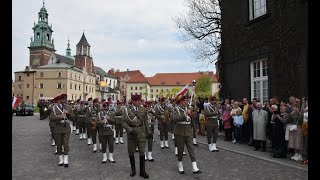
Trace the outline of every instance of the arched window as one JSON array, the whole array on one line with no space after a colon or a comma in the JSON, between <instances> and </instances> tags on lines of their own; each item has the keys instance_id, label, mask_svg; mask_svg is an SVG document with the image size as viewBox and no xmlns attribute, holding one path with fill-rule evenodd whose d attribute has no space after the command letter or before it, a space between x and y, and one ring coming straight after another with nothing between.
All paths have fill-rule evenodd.
<instances>
[{"instance_id":1,"label":"arched window","mask_svg":"<svg viewBox=\"0 0 320 180\"><path fill-rule=\"evenodd\" d=\"M37 35L37 39L40 39L40 33L38 31Z\"/></svg>"}]
</instances>

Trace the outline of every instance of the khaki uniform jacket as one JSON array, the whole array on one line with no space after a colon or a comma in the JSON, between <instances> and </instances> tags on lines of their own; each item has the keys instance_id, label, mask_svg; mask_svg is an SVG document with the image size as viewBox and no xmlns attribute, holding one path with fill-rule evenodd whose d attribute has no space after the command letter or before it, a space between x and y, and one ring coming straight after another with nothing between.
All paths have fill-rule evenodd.
<instances>
[{"instance_id":1,"label":"khaki uniform jacket","mask_svg":"<svg viewBox=\"0 0 320 180\"><path fill-rule=\"evenodd\" d=\"M162 124L163 123L163 119L164 111L167 110L170 112L168 107L167 107L165 104L163 108L162 105L163 104L157 104L157 106L156 104L154 108L153 108L155 112L154 115L155 113L155 117L158 121L158 124ZM168 120L166 123L168 123L169 119Z\"/></svg>"},{"instance_id":2,"label":"khaki uniform jacket","mask_svg":"<svg viewBox=\"0 0 320 180\"><path fill-rule=\"evenodd\" d=\"M49 118L50 116L50 114L52 110L53 105L49 105L47 111L47 113L49 114ZM50 118L49 120L49 127L55 127L55 122L54 121L50 121Z\"/></svg>"},{"instance_id":3,"label":"khaki uniform jacket","mask_svg":"<svg viewBox=\"0 0 320 180\"><path fill-rule=\"evenodd\" d=\"M112 118L114 122L115 120L115 124L122 124L122 114L120 110L115 111L117 112L113 111L110 111L109 114L111 120Z\"/></svg>"},{"instance_id":4,"label":"khaki uniform jacket","mask_svg":"<svg viewBox=\"0 0 320 180\"><path fill-rule=\"evenodd\" d=\"M99 133L99 137L101 135L114 135L114 131L113 131L112 127L104 127L105 123L101 122L104 120L104 116L107 115L108 115L106 111L107 110L103 110L99 112L97 116L97 127L99 127L98 129ZM114 119L110 118L108 121L109 125L114 125L115 123Z\"/></svg>"},{"instance_id":5,"label":"khaki uniform jacket","mask_svg":"<svg viewBox=\"0 0 320 180\"><path fill-rule=\"evenodd\" d=\"M138 134L137 139L139 141L145 141L146 139L146 134L147 136L151 132L148 121L147 117L147 113L144 107L139 106L137 111L135 111L133 106L131 105L129 106L124 108L122 114L122 125L128 133L127 136L128 139L132 138L136 138L129 133L133 130L135 130L137 133ZM141 127L136 127L139 126Z\"/></svg>"},{"instance_id":6,"label":"khaki uniform jacket","mask_svg":"<svg viewBox=\"0 0 320 180\"><path fill-rule=\"evenodd\" d=\"M150 108L147 112L148 120L150 129L153 130L154 130L154 126L156 125L156 119L151 109Z\"/></svg>"},{"instance_id":7,"label":"khaki uniform jacket","mask_svg":"<svg viewBox=\"0 0 320 180\"><path fill-rule=\"evenodd\" d=\"M89 123L92 124L94 120L93 119L94 117L95 119L98 113L98 109L96 107L92 106L88 106L86 109L86 119L85 123Z\"/></svg>"},{"instance_id":8,"label":"khaki uniform jacket","mask_svg":"<svg viewBox=\"0 0 320 180\"><path fill-rule=\"evenodd\" d=\"M86 121L86 108L84 105L83 107L80 105L76 107L77 115L77 122L78 122L82 123Z\"/></svg>"},{"instance_id":9,"label":"khaki uniform jacket","mask_svg":"<svg viewBox=\"0 0 320 180\"><path fill-rule=\"evenodd\" d=\"M70 133L71 131L71 129L69 123L60 123L60 122L62 119L58 117L58 116L62 114L61 110L57 105L53 105L55 106L52 106L49 118L50 121L55 123L54 128L54 133ZM69 105L65 105L64 108L66 110L68 110L69 117L72 118L74 117L74 114L72 109Z\"/></svg>"},{"instance_id":10,"label":"khaki uniform jacket","mask_svg":"<svg viewBox=\"0 0 320 180\"><path fill-rule=\"evenodd\" d=\"M174 107L173 115L173 119L175 123L174 130L174 134L177 135L191 137L193 137L192 125L190 124L179 124L179 122L186 122L187 120L187 115L186 117L184 110L185 112L185 107L184 107L181 105ZM192 122L192 119L191 120Z\"/></svg>"},{"instance_id":11,"label":"khaki uniform jacket","mask_svg":"<svg viewBox=\"0 0 320 180\"><path fill-rule=\"evenodd\" d=\"M205 125L208 126L218 126L218 114L219 114L215 107L211 104L208 104L210 105L204 107L204 113L206 117Z\"/></svg>"}]
</instances>

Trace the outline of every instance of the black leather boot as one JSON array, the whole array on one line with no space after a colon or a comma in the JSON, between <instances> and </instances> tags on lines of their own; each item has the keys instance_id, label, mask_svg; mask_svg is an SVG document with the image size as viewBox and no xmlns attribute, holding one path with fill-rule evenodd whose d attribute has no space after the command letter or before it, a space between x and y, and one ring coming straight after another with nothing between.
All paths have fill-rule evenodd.
<instances>
[{"instance_id":1,"label":"black leather boot","mask_svg":"<svg viewBox=\"0 0 320 180\"><path fill-rule=\"evenodd\" d=\"M145 172L145 159L144 155L140 155L140 176L146 179L149 179L149 175Z\"/></svg>"},{"instance_id":2,"label":"black leather boot","mask_svg":"<svg viewBox=\"0 0 320 180\"><path fill-rule=\"evenodd\" d=\"M130 160L131 168L130 176L132 177L135 176L136 172L135 164L135 160L134 155L129 155Z\"/></svg>"}]
</instances>

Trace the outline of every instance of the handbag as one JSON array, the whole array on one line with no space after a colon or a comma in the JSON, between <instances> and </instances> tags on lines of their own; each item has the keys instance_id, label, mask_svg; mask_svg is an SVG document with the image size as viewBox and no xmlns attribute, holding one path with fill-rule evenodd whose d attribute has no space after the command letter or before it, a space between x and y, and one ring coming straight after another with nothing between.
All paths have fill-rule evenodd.
<instances>
[{"instance_id":1,"label":"handbag","mask_svg":"<svg viewBox=\"0 0 320 180\"><path fill-rule=\"evenodd\" d=\"M290 125L290 129L288 130L293 131L297 130L297 125L293 124L294 125Z\"/></svg>"}]
</instances>

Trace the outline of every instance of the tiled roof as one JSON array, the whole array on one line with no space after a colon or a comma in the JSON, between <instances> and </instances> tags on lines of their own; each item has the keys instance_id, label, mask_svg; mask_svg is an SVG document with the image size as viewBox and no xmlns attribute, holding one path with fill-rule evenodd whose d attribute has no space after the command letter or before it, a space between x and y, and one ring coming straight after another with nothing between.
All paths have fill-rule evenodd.
<instances>
[{"instance_id":1,"label":"tiled roof","mask_svg":"<svg viewBox=\"0 0 320 180\"><path fill-rule=\"evenodd\" d=\"M145 77L141 74L138 73L133 76L131 78L127 83L148 83L148 82Z\"/></svg>"},{"instance_id":2,"label":"tiled roof","mask_svg":"<svg viewBox=\"0 0 320 180\"><path fill-rule=\"evenodd\" d=\"M141 75L143 74L139 71L141 70L126 71L114 71L110 69L108 72L108 74L115 77L119 79L119 78L124 77L128 74L129 77L132 77L136 74L141 74Z\"/></svg>"},{"instance_id":3,"label":"tiled roof","mask_svg":"<svg viewBox=\"0 0 320 180\"><path fill-rule=\"evenodd\" d=\"M114 78L116 78L110 75L101 68L96 66L94 66L94 70L96 74L107 77Z\"/></svg>"},{"instance_id":4,"label":"tiled roof","mask_svg":"<svg viewBox=\"0 0 320 180\"><path fill-rule=\"evenodd\" d=\"M55 54L55 55L57 59L57 61L60 61L61 63L65 63L73 66L74 64L74 60L68 57L61 55L60 55L56 53Z\"/></svg>"},{"instance_id":5,"label":"tiled roof","mask_svg":"<svg viewBox=\"0 0 320 180\"><path fill-rule=\"evenodd\" d=\"M191 85L193 80L197 80L198 79L202 76L204 75L208 75L212 77L213 81L213 82L217 82L217 79L213 73L214 72L197 72L193 73L158 73L156 74L152 77L146 78L146 79L150 85L156 85L161 86L161 85L165 86L169 85L184 85L189 84Z\"/></svg>"}]
</instances>

